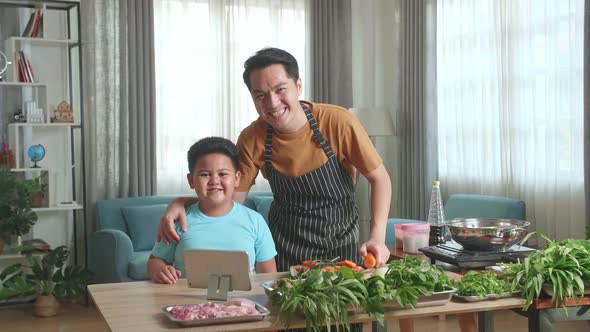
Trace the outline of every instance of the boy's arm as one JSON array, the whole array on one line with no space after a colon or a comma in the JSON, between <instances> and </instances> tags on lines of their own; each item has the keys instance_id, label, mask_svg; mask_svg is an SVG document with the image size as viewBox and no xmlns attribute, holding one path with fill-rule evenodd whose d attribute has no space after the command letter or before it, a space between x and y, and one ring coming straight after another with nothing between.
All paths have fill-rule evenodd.
<instances>
[{"instance_id":1,"label":"boy's arm","mask_svg":"<svg viewBox=\"0 0 590 332\"><path fill-rule=\"evenodd\" d=\"M264 262L257 262L255 266L256 273L272 273L277 272L276 262L274 257Z\"/></svg>"},{"instance_id":2,"label":"boy's arm","mask_svg":"<svg viewBox=\"0 0 590 332\"><path fill-rule=\"evenodd\" d=\"M177 270L172 266L167 264L163 259L157 258L151 255L148 261L147 268L148 274L151 280L156 283L167 284L175 284L182 273L178 270Z\"/></svg>"}]
</instances>

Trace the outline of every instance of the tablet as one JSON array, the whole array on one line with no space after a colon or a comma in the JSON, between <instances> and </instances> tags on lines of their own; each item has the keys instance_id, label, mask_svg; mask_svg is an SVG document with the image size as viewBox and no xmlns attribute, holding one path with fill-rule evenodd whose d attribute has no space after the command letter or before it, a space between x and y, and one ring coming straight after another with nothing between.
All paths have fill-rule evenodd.
<instances>
[{"instance_id":1,"label":"tablet","mask_svg":"<svg viewBox=\"0 0 590 332\"><path fill-rule=\"evenodd\" d=\"M252 289L251 285L249 267L248 254L244 251L218 250L192 249L185 249L184 254L184 259L187 282L188 286L192 288L208 288L208 298L213 299L227 299L227 291L238 290L243 290L248 291Z\"/></svg>"}]
</instances>

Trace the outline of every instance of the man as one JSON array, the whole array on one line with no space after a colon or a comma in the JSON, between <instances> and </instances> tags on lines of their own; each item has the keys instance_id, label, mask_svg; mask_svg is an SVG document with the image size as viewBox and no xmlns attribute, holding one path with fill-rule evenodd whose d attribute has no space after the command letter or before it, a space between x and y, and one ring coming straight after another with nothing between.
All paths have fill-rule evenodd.
<instances>
[{"instance_id":1,"label":"man","mask_svg":"<svg viewBox=\"0 0 590 332\"><path fill-rule=\"evenodd\" d=\"M279 271L287 271L289 266L298 264L307 259L326 259L338 257L358 262L370 251L376 256L377 266L383 266L389 258L389 251L385 244L386 223L391 197L390 177L364 129L349 111L337 106L298 101L303 89L296 59L286 51L275 48L266 48L259 51L245 62L244 81L252 96L259 118L242 131L238 140L242 180L233 197L236 202L243 202L259 171L269 181L274 199L269 212L269 226L277 247L277 266ZM371 228L368 240L359 247L358 220L358 210L354 198L354 181L357 169L367 178L371 186ZM177 243L179 236L174 230L174 220L178 218L182 229L186 230L186 218L184 206L193 202L192 198L178 198L170 204L160 223L158 239L168 243L168 238Z\"/></svg>"}]
</instances>

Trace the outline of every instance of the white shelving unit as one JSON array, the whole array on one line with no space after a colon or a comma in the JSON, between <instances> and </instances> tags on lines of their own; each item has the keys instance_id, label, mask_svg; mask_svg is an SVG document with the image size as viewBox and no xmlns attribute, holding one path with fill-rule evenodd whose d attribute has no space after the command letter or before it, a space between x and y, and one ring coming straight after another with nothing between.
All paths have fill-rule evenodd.
<instances>
[{"instance_id":1,"label":"white shelving unit","mask_svg":"<svg viewBox=\"0 0 590 332\"><path fill-rule=\"evenodd\" d=\"M83 150L82 88L80 26L80 0L0 0L0 48L12 63L5 74L4 81L0 82L0 142L6 139L15 155L15 166L11 170L24 179L47 175L47 193L42 206L32 209L38 214L38 220L32 231L22 239L42 238L53 248L64 244L69 246L75 263L79 264L79 255L85 255L85 243L79 243L81 238L85 240L86 229L84 213ZM37 38L21 36L29 19L36 9L43 11L43 37ZM27 102L34 102L43 112L43 116L35 119L42 122L18 122L14 120L14 113L24 112ZM20 82L17 52L23 51L29 61L35 78L33 82ZM63 100L72 106L74 120L70 123L51 122L55 110ZM40 143L45 149L45 157L37 163L38 167L34 168L27 152L29 147ZM3 266L2 261L18 258L18 254L0 255L0 270Z\"/></svg>"}]
</instances>

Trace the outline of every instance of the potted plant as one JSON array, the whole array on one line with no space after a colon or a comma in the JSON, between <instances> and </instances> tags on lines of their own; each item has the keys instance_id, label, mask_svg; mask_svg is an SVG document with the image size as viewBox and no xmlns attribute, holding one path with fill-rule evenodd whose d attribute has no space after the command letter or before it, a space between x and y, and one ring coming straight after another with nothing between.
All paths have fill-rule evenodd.
<instances>
[{"instance_id":1,"label":"potted plant","mask_svg":"<svg viewBox=\"0 0 590 332\"><path fill-rule=\"evenodd\" d=\"M37 220L37 214L31 210L31 197L29 188L16 178L15 174L5 167L0 167L0 254L2 253L5 241L9 236L20 236L28 233Z\"/></svg>"},{"instance_id":2,"label":"potted plant","mask_svg":"<svg viewBox=\"0 0 590 332\"><path fill-rule=\"evenodd\" d=\"M31 207L36 208L43 206L43 201L45 193L47 186L45 179L47 175L47 172L35 178L30 180L26 180L22 181L21 185L27 188L30 193L31 199Z\"/></svg>"},{"instance_id":3,"label":"potted plant","mask_svg":"<svg viewBox=\"0 0 590 332\"><path fill-rule=\"evenodd\" d=\"M86 285L90 282L92 275L90 271L82 267L73 265L65 266L70 252L66 246L60 246L48 252L49 253L40 258L32 255L32 247L22 249L26 256L27 265L19 263L9 266L0 273L0 281L3 285L0 289L0 299L6 299L37 294L34 313L41 317L48 317L56 315L59 304L57 299L77 300L86 294Z\"/></svg>"}]
</instances>

